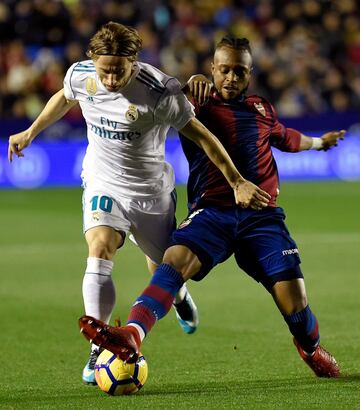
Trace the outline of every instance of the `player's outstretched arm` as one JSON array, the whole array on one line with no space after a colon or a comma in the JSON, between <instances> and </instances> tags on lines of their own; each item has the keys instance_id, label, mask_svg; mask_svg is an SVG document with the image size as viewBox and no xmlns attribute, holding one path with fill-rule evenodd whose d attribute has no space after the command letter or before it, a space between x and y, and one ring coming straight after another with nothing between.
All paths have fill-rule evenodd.
<instances>
[{"instance_id":1,"label":"player's outstretched arm","mask_svg":"<svg viewBox=\"0 0 360 410\"><path fill-rule=\"evenodd\" d=\"M258 210L267 206L271 196L266 192L262 190L254 184L243 178L236 168L226 150L217 138L199 121L195 118L192 118L180 131L183 135L191 140L204 150L209 158L219 169L223 174L230 185L234 189L235 200L237 204L244 208L250 207Z\"/></svg>"},{"instance_id":2,"label":"player's outstretched arm","mask_svg":"<svg viewBox=\"0 0 360 410\"><path fill-rule=\"evenodd\" d=\"M323 143L323 145L321 149L322 150L326 151L332 148L337 146L339 140L343 140L345 136L346 131L344 130L340 130L342 131L333 131L326 133L321 136L321 139Z\"/></svg>"},{"instance_id":3,"label":"player's outstretched arm","mask_svg":"<svg viewBox=\"0 0 360 410\"><path fill-rule=\"evenodd\" d=\"M331 131L324 134L319 138L314 138L301 134L300 146L299 151L310 150L310 149L321 150L326 151L332 148L337 146L339 140L343 140L346 132L344 129L340 131Z\"/></svg>"},{"instance_id":4,"label":"player's outstretched arm","mask_svg":"<svg viewBox=\"0 0 360 410\"><path fill-rule=\"evenodd\" d=\"M22 158L24 155L22 151L28 146L29 146L36 136L43 130L64 116L70 109L78 103L74 100L67 100L65 97L63 88L50 98L43 110L30 127L26 130L17 134L11 135L9 138L8 153L8 159L11 163L14 154Z\"/></svg>"}]
</instances>

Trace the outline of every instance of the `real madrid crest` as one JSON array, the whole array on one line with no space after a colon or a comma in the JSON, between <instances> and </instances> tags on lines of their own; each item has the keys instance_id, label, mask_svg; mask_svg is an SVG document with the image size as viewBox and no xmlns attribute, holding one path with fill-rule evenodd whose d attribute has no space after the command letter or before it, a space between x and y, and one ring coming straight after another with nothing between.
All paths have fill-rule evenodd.
<instances>
[{"instance_id":1,"label":"real madrid crest","mask_svg":"<svg viewBox=\"0 0 360 410\"><path fill-rule=\"evenodd\" d=\"M135 122L138 118L138 111L136 106L134 105L130 105L128 108L127 112L125 113L125 117L128 121L133 122Z\"/></svg>"},{"instance_id":2,"label":"real madrid crest","mask_svg":"<svg viewBox=\"0 0 360 410\"><path fill-rule=\"evenodd\" d=\"M254 106L260 114L264 116L264 117L266 116L266 112L264 107L262 103L255 103L254 101Z\"/></svg>"},{"instance_id":3,"label":"real madrid crest","mask_svg":"<svg viewBox=\"0 0 360 410\"><path fill-rule=\"evenodd\" d=\"M100 220L100 216L99 212L95 211L96 212L92 212L92 214L91 218L93 222L98 222Z\"/></svg>"},{"instance_id":4,"label":"real madrid crest","mask_svg":"<svg viewBox=\"0 0 360 410\"><path fill-rule=\"evenodd\" d=\"M97 90L96 80L92 77L87 77L86 82L86 90L89 95L91 95L91 96L96 94Z\"/></svg>"}]
</instances>

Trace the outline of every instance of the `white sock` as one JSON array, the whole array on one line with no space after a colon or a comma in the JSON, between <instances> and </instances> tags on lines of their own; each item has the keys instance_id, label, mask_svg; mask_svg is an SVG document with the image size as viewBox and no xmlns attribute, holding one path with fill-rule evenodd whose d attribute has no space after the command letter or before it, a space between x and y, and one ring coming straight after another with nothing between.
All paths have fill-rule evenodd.
<instances>
[{"instance_id":1,"label":"white sock","mask_svg":"<svg viewBox=\"0 0 360 410\"><path fill-rule=\"evenodd\" d=\"M141 326L137 325L139 324L134 323L130 323L126 326L131 326L135 328L137 331L142 342L145 337L145 333Z\"/></svg>"},{"instance_id":2,"label":"white sock","mask_svg":"<svg viewBox=\"0 0 360 410\"><path fill-rule=\"evenodd\" d=\"M89 257L87 260L87 265L85 274L83 280L82 290L85 310L86 315L92 316L105 322L109 323L112 311L115 305L116 298L115 287L111 276L113 265L112 261L102 259L94 257Z\"/></svg>"},{"instance_id":3,"label":"white sock","mask_svg":"<svg viewBox=\"0 0 360 410\"><path fill-rule=\"evenodd\" d=\"M187 292L187 288L185 282L179 290L174 299L174 303L177 304L181 302L184 298Z\"/></svg>"},{"instance_id":4,"label":"white sock","mask_svg":"<svg viewBox=\"0 0 360 410\"><path fill-rule=\"evenodd\" d=\"M96 344L92 343L91 346L91 351L97 350L98 352L99 348Z\"/></svg>"}]
</instances>

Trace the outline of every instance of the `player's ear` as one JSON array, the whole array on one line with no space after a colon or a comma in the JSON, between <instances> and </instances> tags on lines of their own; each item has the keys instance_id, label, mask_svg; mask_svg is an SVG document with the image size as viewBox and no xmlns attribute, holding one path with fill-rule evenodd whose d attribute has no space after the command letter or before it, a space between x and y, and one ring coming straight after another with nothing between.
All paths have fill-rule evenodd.
<instances>
[{"instance_id":1,"label":"player's ear","mask_svg":"<svg viewBox=\"0 0 360 410\"><path fill-rule=\"evenodd\" d=\"M211 72L213 76L215 70L215 66L213 62L211 64Z\"/></svg>"}]
</instances>

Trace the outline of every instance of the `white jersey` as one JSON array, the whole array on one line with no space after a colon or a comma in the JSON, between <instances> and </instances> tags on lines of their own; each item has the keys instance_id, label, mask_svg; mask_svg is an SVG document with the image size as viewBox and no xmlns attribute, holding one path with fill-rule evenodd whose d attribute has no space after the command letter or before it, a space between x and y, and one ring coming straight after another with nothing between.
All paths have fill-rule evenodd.
<instances>
[{"instance_id":1,"label":"white jersey","mask_svg":"<svg viewBox=\"0 0 360 410\"><path fill-rule=\"evenodd\" d=\"M96 187L104 187L115 190L122 195L131 198L141 198L154 197L174 190L174 174L171 165L165 161L165 141L167 132L171 126L178 130L184 127L194 115L193 107L181 91L179 81L166 75L151 65L139 62L136 63L135 70L128 84L116 92L110 92L104 87L96 73L92 59L73 64L68 70L64 80L64 91L66 99L79 101L87 126L88 145L83 163L82 178L85 185L90 184Z\"/></svg>"}]
</instances>

